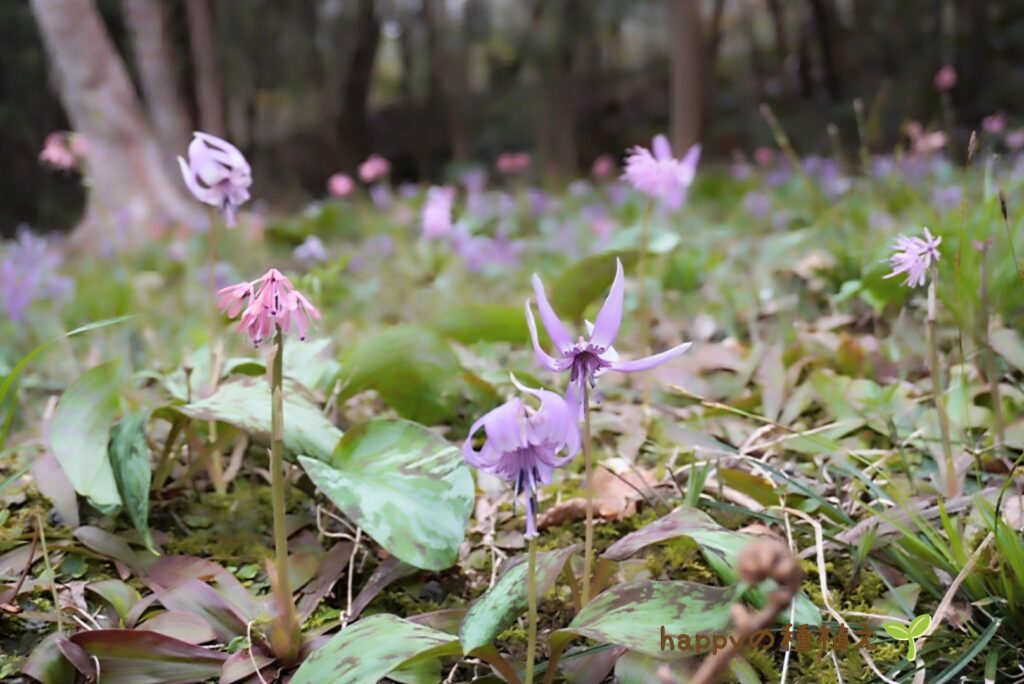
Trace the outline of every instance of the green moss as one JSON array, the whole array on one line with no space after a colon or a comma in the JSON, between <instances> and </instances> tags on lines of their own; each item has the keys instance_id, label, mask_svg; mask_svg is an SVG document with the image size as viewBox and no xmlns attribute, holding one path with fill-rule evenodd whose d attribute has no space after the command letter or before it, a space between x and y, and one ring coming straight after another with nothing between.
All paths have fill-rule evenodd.
<instances>
[{"instance_id":1,"label":"green moss","mask_svg":"<svg viewBox=\"0 0 1024 684\"><path fill-rule=\"evenodd\" d=\"M236 481L236 485L230 494L222 495L211 493L202 494L182 515L188 515L203 519L203 527L193 527L189 535L176 535L164 546L167 554L176 554L209 556L221 562L239 565L249 563L262 563L264 559L272 556L269 531L272 524L272 508L270 487L255 487L245 481Z\"/></svg>"}]
</instances>

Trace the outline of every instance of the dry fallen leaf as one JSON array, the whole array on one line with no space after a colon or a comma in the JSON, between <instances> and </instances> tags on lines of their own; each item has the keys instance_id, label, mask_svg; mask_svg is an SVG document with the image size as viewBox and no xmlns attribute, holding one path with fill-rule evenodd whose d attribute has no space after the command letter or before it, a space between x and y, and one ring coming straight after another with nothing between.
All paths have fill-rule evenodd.
<instances>
[{"instance_id":1,"label":"dry fallen leaf","mask_svg":"<svg viewBox=\"0 0 1024 684\"><path fill-rule=\"evenodd\" d=\"M658 482L650 472L638 466L629 466L623 463L623 459L611 459L603 465L596 468L593 477L595 494L594 501L594 516L608 520L623 520L635 514L637 509L637 502L645 498L640 492L648 493ZM538 522L539 528L544 528L584 519L586 512L585 498L574 498L555 505L542 515Z\"/></svg>"}]
</instances>

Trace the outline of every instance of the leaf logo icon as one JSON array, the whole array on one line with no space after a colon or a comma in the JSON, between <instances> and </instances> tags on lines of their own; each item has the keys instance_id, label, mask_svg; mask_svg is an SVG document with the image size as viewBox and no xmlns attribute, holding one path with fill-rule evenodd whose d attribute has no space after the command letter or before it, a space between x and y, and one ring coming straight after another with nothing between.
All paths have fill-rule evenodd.
<instances>
[{"instance_id":1,"label":"leaf logo icon","mask_svg":"<svg viewBox=\"0 0 1024 684\"><path fill-rule=\"evenodd\" d=\"M922 615L914 618L907 627L898 623L889 623L884 626L885 631L895 640L908 642L907 655L907 660L913 662L916 658L916 645L915 640L925 634L928 630L931 624L932 619L930 615Z\"/></svg>"}]
</instances>

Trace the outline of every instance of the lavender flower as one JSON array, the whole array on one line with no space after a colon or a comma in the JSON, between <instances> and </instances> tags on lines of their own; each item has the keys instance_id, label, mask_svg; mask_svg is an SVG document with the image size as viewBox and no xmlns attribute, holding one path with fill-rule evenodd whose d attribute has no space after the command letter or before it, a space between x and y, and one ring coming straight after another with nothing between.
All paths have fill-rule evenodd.
<instances>
[{"instance_id":1,"label":"lavender flower","mask_svg":"<svg viewBox=\"0 0 1024 684\"><path fill-rule=\"evenodd\" d=\"M325 246L318 236L310 235L293 250L293 257L300 263L308 268L324 262L328 257Z\"/></svg>"},{"instance_id":2,"label":"lavender flower","mask_svg":"<svg viewBox=\"0 0 1024 684\"><path fill-rule=\"evenodd\" d=\"M696 173L696 167L700 157L701 149L699 144L692 146L681 160L674 159L670 144L664 135L659 135L654 138L651 150L639 146L633 147L626 159L625 168L623 177L638 191L652 198L661 200L667 208L674 210L682 206Z\"/></svg>"},{"instance_id":3,"label":"lavender flower","mask_svg":"<svg viewBox=\"0 0 1024 684\"><path fill-rule=\"evenodd\" d=\"M236 210L250 198L249 188L252 182L250 166L240 151L232 144L215 136L196 131L188 149L189 162L179 156L178 161L186 186L198 201L220 208L228 227L236 226Z\"/></svg>"},{"instance_id":4,"label":"lavender flower","mask_svg":"<svg viewBox=\"0 0 1024 684\"><path fill-rule=\"evenodd\" d=\"M59 252L50 248L46 240L33 234L27 227L21 227L18 232L17 240L10 243L6 255L0 263L0 304L10 320L16 323L22 321L27 311L34 302L44 300L61 302L69 295L73 287L73 281L55 272L61 261Z\"/></svg>"},{"instance_id":5,"label":"lavender flower","mask_svg":"<svg viewBox=\"0 0 1024 684\"><path fill-rule=\"evenodd\" d=\"M251 282L245 282L221 289L217 294L218 304L230 318L234 318L245 308L240 321L239 330L250 337L256 347L279 327L284 332L289 332L293 326L303 340L310 323L321 318L321 314L301 293L294 289L289 279L276 269L271 268L263 277Z\"/></svg>"},{"instance_id":6,"label":"lavender flower","mask_svg":"<svg viewBox=\"0 0 1024 684\"><path fill-rule=\"evenodd\" d=\"M455 188L434 186L430 188L422 211L422 235L424 239L429 240L439 239L450 234L453 228L452 217L452 209L455 197Z\"/></svg>"},{"instance_id":7,"label":"lavender flower","mask_svg":"<svg viewBox=\"0 0 1024 684\"><path fill-rule=\"evenodd\" d=\"M540 400L540 407L534 410L518 398L513 398L479 418L472 426L462 449L464 457L468 464L482 471L493 474L514 485L516 499L522 491L526 496L526 538L536 538L537 484L549 484L554 470L571 460L580 449L580 436L574 409L560 396L552 392L524 387L513 377L513 382L519 390ZM472 438L483 427L487 438L479 452L473 449Z\"/></svg>"},{"instance_id":8,"label":"lavender flower","mask_svg":"<svg viewBox=\"0 0 1024 684\"><path fill-rule=\"evenodd\" d=\"M655 355L631 361L621 361L613 345L620 326L623 308L624 278L621 260L616 261L616 275L607 298L589 332L589 341L582 336L574 343L568 331L550 306L540 278L534 273L533 285L542 322L557 350L557 356L551 356L540 345L530 300L526 301L525 310L536 357L542 366L556 372L570 371L569 399L579 404L583 394L584 382L595 388L596 379L608 369L628 373L651 369L685 352L692 344L687 342Z\"/></svg>"},{"instance_id":9,"label":"lavender flower","mask_svg":"<svg viewBox=\"0 0 1024 684\"><path fill-rule=\"evenodd\" d=\"M924 227L924 238L916 237L899 236L894 247L894 253L889 259L893 270L883 278L890 278L906 273L907 278L904 284L912 288L923 286L926 282L929 269L940 259L938 248L942 241L942 237L933 237L928 228Z\"/></svg>"}]
</instances>

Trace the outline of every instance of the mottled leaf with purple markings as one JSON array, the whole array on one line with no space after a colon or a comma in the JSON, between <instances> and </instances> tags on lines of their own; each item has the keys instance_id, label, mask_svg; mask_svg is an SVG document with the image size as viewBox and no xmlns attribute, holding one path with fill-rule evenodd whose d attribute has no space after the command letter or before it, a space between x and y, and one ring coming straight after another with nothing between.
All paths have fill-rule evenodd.
<instances>
[{"instance_id":1,"label":"mottled leaf with purple markings","mask_svg":"<svg viewBox=\"0 0 1024 684\"><path fill-rule=\"evenodd\" d=\"M89 655L99 659L102 684L187 684L204 681L219 675L223 663L227 658L226 654L197 646L155 632L139 630L95 630L81 632L71 637L72 641L83 648Z\"/></svg>"}]
</instances>

